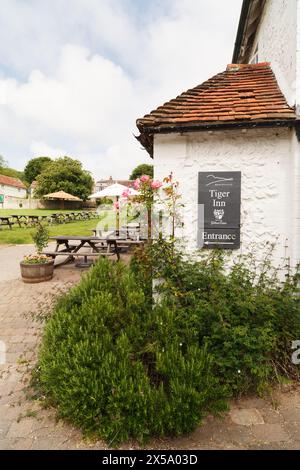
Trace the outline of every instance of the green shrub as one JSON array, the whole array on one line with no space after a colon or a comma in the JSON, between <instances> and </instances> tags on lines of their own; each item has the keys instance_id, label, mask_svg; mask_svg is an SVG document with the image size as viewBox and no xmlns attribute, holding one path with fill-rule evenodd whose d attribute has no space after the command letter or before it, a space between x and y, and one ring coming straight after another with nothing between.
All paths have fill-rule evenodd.
<instances>
[{"instance_id":1,"label":"green shrub","mask_svg":"<svg viewBox=\"0 0 300 470\"><path fill-rule=\"evenodd\" d=\"M202 345L196 340L187 343L178 324L178 312L162 305L153 307L151 297L147 297L140 286L142 282L123 264L100 260L82 280L80 284L59 300L46 325L35 378L40 392L47 397L49 402L57 407L59 415L82 428L84 432L105 438L111 446L132 438L143 441L152 436L178 435L193 430L200 422L205 413L225 410L226 389L218 383L212 372L213 363L204 341Z\"/></svg>"},{"instance_id":2,"label":"green shrub","mask_svg":"<svg viewBox=\"0 0 300 470\"><path fill-rule=\"evenodd\" d=\"M161 300L165 307L173 311L176 318L175 324L186 344L197 343L201 347L206 343L212 359L212 372L220 381L230 389L232 394L239 394L251 391L262 391L275 380L284 377L299 378L299 368L291 364L291 347L292 341L300 338L300 299L297 284L299 274L287 276L285 282L280 282L276 272L272 267L271 252L267 254L258 267L252 257L239 257L229 269L225 252L213 251L205 254L200 261L189 260L181 255L174 244L161 241L151 246L133 260L132 266L149 290L152 276L160 279L159 288Z\"/></svg>"},{"instance_id":3,"label":"green shrub","mask_svg":"<svg viewBox=\"0 0 300 470\"><path fill-rule=\"evenodd\" d=\"M81 427L85 433L105 438L110 445L116 445L133 437L142 442L151 436L175 436L193 430L207 412L217 412L225 409L226 397L254 391L263 391L276 380L287 378L299 378L298 368L291 363L291 342L300 338L300 300L298 287L299 275L288 275L285 282L280 282L268 255L258 268L251 258L240 257L229 268L225 254L217 251L206 253L200 261L190 260L176 249L175 244L161 240L136 253L129 267L122 264L100 260L74 289L59 300L46 325L35 376L37 386L41 394L58 409L58 415ZM158 302L153 303L153 278L155 290L159 293Z\"/></svg>"},{"instance_id":4,"label":"green shrub","mask_svg":"<svg viewBox=\"0 0 300 470\"><path fill-rule=\"evenodd\" d=\"M33 233L32 234L32 238L33 240L38 254L42 253L43 249L48 245L49 236L49 232L47 228L42 224L39 223L37 227Z\"/></svg>"}]
</instances>

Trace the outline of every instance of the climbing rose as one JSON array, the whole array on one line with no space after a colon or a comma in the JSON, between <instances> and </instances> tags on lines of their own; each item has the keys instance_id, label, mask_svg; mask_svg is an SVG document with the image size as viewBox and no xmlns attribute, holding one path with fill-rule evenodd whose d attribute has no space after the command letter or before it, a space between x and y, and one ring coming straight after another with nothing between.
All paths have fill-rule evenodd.
<instances>
[{"instance_id":1,"label":"climbing rose","mask_svg":"<svg viewBox=\"0 0 300 470\"><path fill-rule=\"evenodd\" d=\"M118 210L120 206L119 207L119 202L117 201L115 202L114 203L114 207L117 211Z\"/></svg>"},{"instance_id":2,"label":"climbing rose","mask_svg":"<svg viewBox=\"0 0 300 470\"><path fill-rule=\"evenodd\" d=\"M151 183L151 188L154 189L159 189L162 185L162 183L161 182L157 180L153 180Z\"/></svg>"},{"instance_id":3,"label":"climbing rose","mask_svg":"<svg viewBox=\"0 0 300 470\"><path fill-rule=\"evenodd\" d=\"M143 175L140 177L140 181L144 183L144 182L148 182L150 179L151 178L147 175Z\"/></svg>"},{"instance_id":4,"label":"climbing rose","mask_svg":"<svg viewBox=\"0 0 300 470\"><path fill-rule=\"evenodd\" d=\"M138 178L134 181L133 185L136 190L138 190L140 187L140 179Z\"/></svg>"},{"instance_id":5,"label":"climbing rose","mask_svg":"<svg viewBox=\"0 0 300 470\"><path fill-rule=\"evenodd\" d=\"M122 197L126 198L130 195L130 191L131 190L127 189L123 191L122 196Z\"/></svg>"}]
</instances>

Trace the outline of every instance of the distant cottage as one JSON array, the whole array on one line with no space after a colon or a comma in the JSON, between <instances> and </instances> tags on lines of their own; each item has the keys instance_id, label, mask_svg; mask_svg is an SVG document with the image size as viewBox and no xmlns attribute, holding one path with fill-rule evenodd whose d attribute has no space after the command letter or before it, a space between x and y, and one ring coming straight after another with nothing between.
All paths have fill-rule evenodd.
<instances>
[{"instance_id":1,"label":"distant cottage","mask_svg":"<svg viewBox=\"0 0 300 470\"><path fill-rule=\"evenodd\" d=\"M116 183L121 184L124 186L131 187L133 186L133 181L129 180L114 180L111 175L109 178L110 179L103 179L99 180L95 183L93 192L95 193L96 192L101 191L109 186Z\"/></svg>"},{"instance_id":2,"label":"distant cottage","mask_svg":"<svg viewBox=\"0 0 300 470\"><path fill-rule=\"evenodd\" d=\"M4 196L4 199L12 197L17 198L26 198L27 193L26 188L26 187L20 179L3 175L0 175L0 194Z\"/></svg>"},{"instance_id":3,"label":"distant cottage","mask_svg":"<svg viewBox=\"0 0 300 470\"><path fill-rule=\"evenodd\" d=\"M185 206L183 235L186 239L188 249L221 247L245 251L254 250L261 254L267 242L276 242L276 257L279 264L285 256L289 256L293 265L300 261L300 107L300 0L244 0L233 57L233 64L228 65L226 70L198 86L187 91L138 120L137 125L140 132L138 139L153 158L155 178L161 178L172 171L179 183Z\"/></svg>"}]
</instances>

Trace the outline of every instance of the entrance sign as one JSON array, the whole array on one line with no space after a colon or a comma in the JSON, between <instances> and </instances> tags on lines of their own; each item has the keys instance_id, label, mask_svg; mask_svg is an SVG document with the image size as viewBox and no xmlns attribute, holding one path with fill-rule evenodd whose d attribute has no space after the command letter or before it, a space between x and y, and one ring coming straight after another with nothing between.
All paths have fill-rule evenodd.
<instances>
[{"instance_id":1,"label":"entrance sign","mask_svg":"<svg viewBox=\"0 0 300 470\"><path fill-rule=\"evenodd\" d=\"M203 209L199 211L198 230L198 246L209 248L238 249L240 246L240 216L241 194L241 172L200 172L198 176L198 207Z\"/></svg>"}]
</instances>

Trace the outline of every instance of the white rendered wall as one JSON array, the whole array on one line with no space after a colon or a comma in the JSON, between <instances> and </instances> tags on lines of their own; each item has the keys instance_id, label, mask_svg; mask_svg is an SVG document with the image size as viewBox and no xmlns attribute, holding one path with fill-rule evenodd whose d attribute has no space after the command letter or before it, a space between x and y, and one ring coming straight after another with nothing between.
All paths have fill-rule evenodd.
<instances>
[{"instance_id":1,"label":"white rendered wall","mask_svg":"<svg viewBox=\"0 0 300 470\"><path fill-rule=\"evenodd\" d=\"M154 158L155 178L161 179L172 171L176 180L180 183L180 191L184 205L184 234L188 251L197 250L197 223L198 171L242 171L241 233L241 249L237 252L247 252L254 249L258 256L266 251L266 243L276 242L276 263L280 264L285 257L289 256L293 265L300 260L300 174L299 145L293 130L283 129L274 130L270 129L258 130L215 132L198 132L187 134L155 135Z\"/></svg>"},{"instance_id":2,"label":"white rendered wall","mask_svg":"<svg viewBox=\"0 0 300 470\"><path fill-rule=\"evenodd\" d=\"M297 32L297 22L299 27L299 22L296 17L300 16L300 9L299 0L266 0L266 3L263 14L254 43L253 52L258 44L258 62L270 62L280 87L288 102L292 107L295 103L297 93L300 93L296 88L300 88L299 80L296 87L297 68L298 70L297 59L297 51L299 51L300 38Z\"/></svg>"},{"instance_id":3,"label":"white rendered wall","mask_svg":"<svg viewBox=\"0 0 300 470\"><path fill-rule=\"evenodd\" d=\"M18 188L13 186L5 185L0 184L0 194L3 194L9 196L20 198L26 198L27 193L26 190L27 189Z\"/></svg>"}]
</instances>

